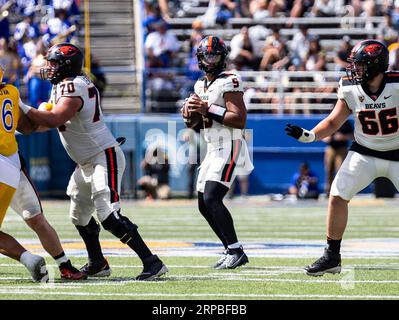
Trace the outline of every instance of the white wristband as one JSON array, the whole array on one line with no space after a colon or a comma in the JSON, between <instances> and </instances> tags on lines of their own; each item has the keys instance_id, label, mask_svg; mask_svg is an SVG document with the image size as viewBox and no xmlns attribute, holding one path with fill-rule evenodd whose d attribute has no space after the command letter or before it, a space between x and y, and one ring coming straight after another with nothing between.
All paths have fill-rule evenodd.
<instances>
[{"instance_id":1,"label":"white wristband","mask_svg":"<svg viewBox=\"0 0 399 320\"><path fill-rule=\"evenodd\" d=\"M21 110L22 110L24 114L27 114L30 110L31 108L32 110L32 107L27 105L23 103L21 99L19 101L19 106Z\"/></svg>"},{"instance_id":2,"label":"white wristband","mask_svg":"<svg viewBox=\"0 0 399 320\"><path fill-rule=\"evenodd\" d=\"M302 134L299 138L298 140L301 142L306 143L310 143L315 141L316 137L314 132L313 131L309 131L305 129L303 129L303 133Z\"/></svg>"}]
</instances>

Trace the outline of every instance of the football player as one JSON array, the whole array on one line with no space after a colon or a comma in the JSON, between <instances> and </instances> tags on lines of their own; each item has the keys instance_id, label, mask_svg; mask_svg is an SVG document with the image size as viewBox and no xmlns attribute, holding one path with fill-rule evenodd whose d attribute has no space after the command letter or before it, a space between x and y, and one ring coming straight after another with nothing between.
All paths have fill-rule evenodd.
<instances>
[{"instance_id":1,"label":"football player","mask_svg":"<svg viewBox=\"0 0 399 320\"><path fill-rule=\"evenodd\" d=\"M35 124L50 128L58 128L62 144L69 155L77 164L69 182L67 193L71 198L70 216L85 244L88 252L89 262L80 270L91 276L110 276L111 270L107 261L103 256L99 240L100 227L92 215L95 209L98 218L103 227L135 251L142 261L144 266L142 273L135 278L139 280L153 280L169 271L158 256L153 254L144 242L139 233L135 224L121 214L119 196L121 181L125 168L125 157L118 143L109 130L103 120L98 91L92 82L82 73L83 55L79 48L69 43L61 43L50 48L46 56L47 66L41 70L42 79L48 79L53 85L50 100L54 107L50 111L38 110L26 106L22 109Z\"/></svg>"},{"instance_id":2,"label":"football player","mask_svg":"<svg viewBox=\"0 0 399 320\"><path fill-rule=\"evenodd\" d=\"M240 174L248 174L254 169L250 160L247 145L243 137L246 124L246 108L243 98L243 88L240 76L234 72L226 71L226 59L229 51L222 39L214 36L209 36L202 39L196 52L199 68L205 72L205 77L197 81L194 87L195 94L191 95L186 101L182 109L183 118L189 118L191 113L199 113L203 118L202 122L205 140L207 144L207 153L200 166L197 182L198 200L199 210L224 246L225 250L222 256L214 266L215 269L233 269L247 263L248 259L237 237L232 216L224 204L223 200L234 180L240 168Z\"/></svg>"},{"instance_id":3,"label":"football player","mask_svg":"<svg viewBox=\"0 0 399 320\"><path fill-rule=\"evenodd\" d=\"M15 136L16 129L23 131L28 130L29 125L25 118L20 113L20 102L18 89L11 85L2 82L4 70L0 64L0 114L1 118L0 125L0 227L17 188L20 180L20 162L18 154L18 145ZM11 236L0 230L0 253L21 262L29 270L34 281L48 281L48 274L43 257L33 254L28 251Z\"/></svg>"},{"instance_id":4,"label":"football player","mask_svg":"<svg viewBox=\"0 0 399 320\"><path fill-rule=\"evenodd\" d=\"M287 134L305 143L321 140L335 133L352 113L355 120L354 141L332 184L329 199L327 219L327 243L323 256L304 269L309 276L320 276L326 273L339 273L341 269L341 258L340 251L341 241L346 227L348 215L348 204L352 197L366 187L377 177L385 177L391 180L395 186L399 189L399 126L398 121L399 107L397 103L399 96L399 72L387 72L388 66L388 50L384 44L375 40L366 40L358 43L352 50L348 59L350 65L347 70L347 77L343 77L339 82L338 95L338 100L332 112L310 131L294 125L288 124L285 129Z\"/></svg>"}]
</instances>

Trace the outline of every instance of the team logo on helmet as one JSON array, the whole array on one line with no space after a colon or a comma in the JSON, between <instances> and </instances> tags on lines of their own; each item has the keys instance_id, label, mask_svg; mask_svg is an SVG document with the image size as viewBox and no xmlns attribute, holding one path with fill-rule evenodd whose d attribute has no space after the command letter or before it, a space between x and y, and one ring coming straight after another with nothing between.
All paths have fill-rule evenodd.
<instances>
[{"instance_id":1,"label":"team logo on helmet","mask_svg":"<svg viewBox=\"0 0 399 320\"><path fill-rule=\"evenodd\" d=\"M373 43L367 46L363 49L365 53L366 53L371 56L377 56L381 53L383 49L382 45Z\"/></svg>"},{"instance_id":2,"label":"team logo on helmet","mask_svg":"<svg viewBox=\"0 0 399 320\"><path fill-rule=\"evenodd\" d=\"M68 46L63 46L59 48L59 50L63 55L67 57L75 55L77 52L78 54L78 49L76 47Z\"/></svg>"}]
</instances>

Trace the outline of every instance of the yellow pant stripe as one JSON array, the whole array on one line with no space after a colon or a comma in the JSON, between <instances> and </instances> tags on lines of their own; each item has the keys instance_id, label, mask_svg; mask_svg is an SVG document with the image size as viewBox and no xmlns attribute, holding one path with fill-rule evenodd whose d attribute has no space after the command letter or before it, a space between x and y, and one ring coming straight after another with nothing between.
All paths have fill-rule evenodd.
<instances>
[{"instance_id":1,"label":"yellow pant stripe","mask_svg":"<svg viewBox=\"0 0 399 320\"><path fill-rule=\"evenodd\" d=\"M13 196L16 190L16 189L12 187L0 182L0 228L1 226L8 208L11 202Z\"/></svg>"}]
</instances>

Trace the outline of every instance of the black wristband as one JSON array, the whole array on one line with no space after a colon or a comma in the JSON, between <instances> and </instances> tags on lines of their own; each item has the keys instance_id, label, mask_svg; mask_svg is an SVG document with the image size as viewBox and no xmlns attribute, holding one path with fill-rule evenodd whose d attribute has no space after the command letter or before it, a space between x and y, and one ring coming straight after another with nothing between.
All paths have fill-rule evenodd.
<instances>
[{"instance_id":1,"label":"black wristband","mask_svg":"<svg viewBox=\"0 0 399 320\"><path fill-rule=\"evenodd\" d=\"M224 119L224 117L227 111L227 109L221 106L215 104L211 104L208 108L206 116L222 124Z\"/></svg>"}]
</instances>

